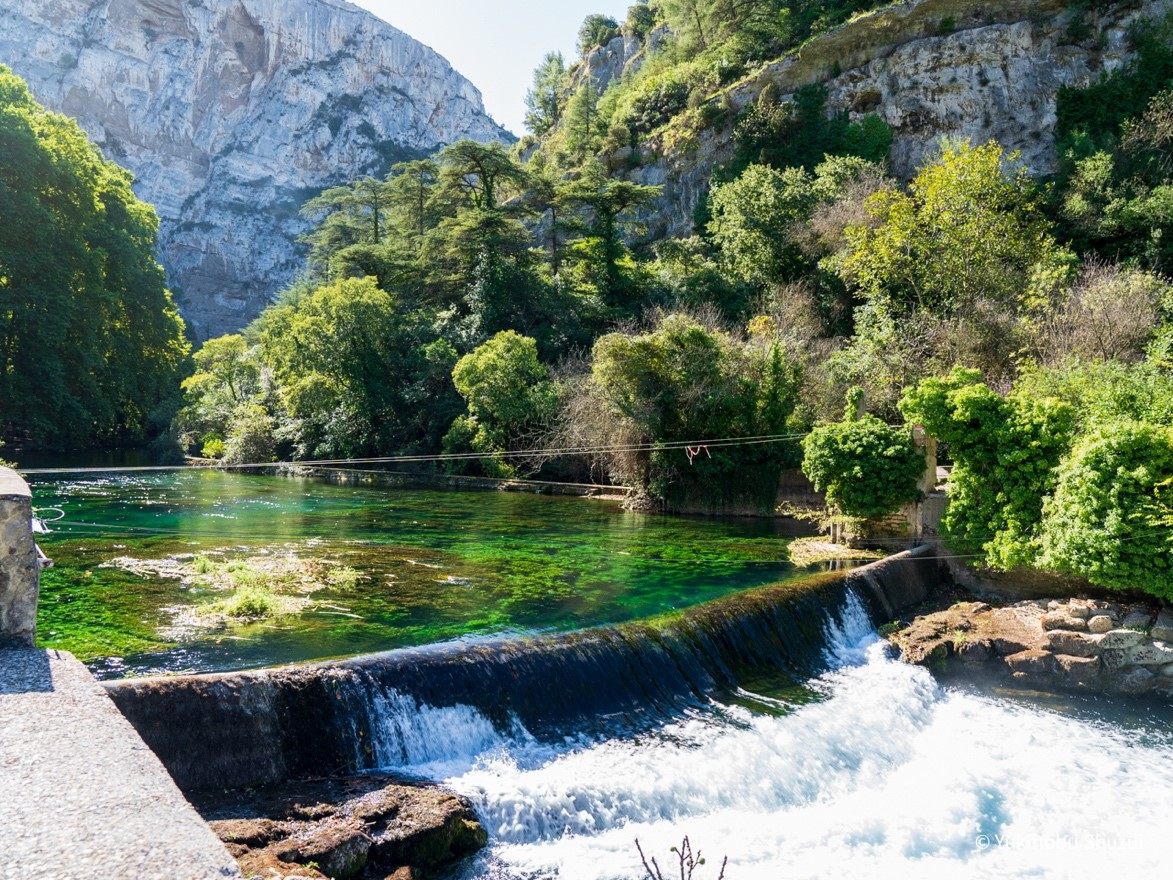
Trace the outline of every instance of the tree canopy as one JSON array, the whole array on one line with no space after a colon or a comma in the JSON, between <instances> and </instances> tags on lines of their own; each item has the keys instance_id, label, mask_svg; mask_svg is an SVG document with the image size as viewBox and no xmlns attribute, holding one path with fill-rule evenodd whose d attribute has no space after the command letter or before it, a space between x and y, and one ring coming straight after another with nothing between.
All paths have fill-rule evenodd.
<instances>
[{"instance_id":1,"label":"tree canopy","mask_svg":"<svg viewBox=\"0 0 1173 880\"><path fill-rule=\"evenodd\" d=\"M0 435L35 447L66 448L142 440L154 422L165 420L190 348L156 256L157 217L153 209L133 196L130 173L103 159L74 121L46 110L34 100L24 82L0 66L0 307Z\"/></svg>"}]
</instances>

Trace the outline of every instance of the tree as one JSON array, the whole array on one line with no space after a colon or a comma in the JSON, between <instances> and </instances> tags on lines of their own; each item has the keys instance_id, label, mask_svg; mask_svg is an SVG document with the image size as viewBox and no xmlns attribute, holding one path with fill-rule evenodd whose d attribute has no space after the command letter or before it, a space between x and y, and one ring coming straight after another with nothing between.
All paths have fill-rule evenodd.
<instances>
[{"instance_id":1,"label":"tree","mask_svg":"<svg viewBox=\"0 0 1173 880\"><path fill-rule=\"evenodd\" d=\"M517 449L534 431L548 425L556 411L558 392L547 368L539 361L536 341L512 331L502 331L456 363L452 376L454 385L467 403L467 414L457 420L445 441L445 451L459 451L464 445L476 452L489 453ZM498 458L491 469L496 476L510 475L514 469Z\"/></svg>"},{"instance_id":2,"label":"tree","mask_svg":"<svg viewBox=\"0 0 1173 880\"><path fill-rule=\"evenodd\" d=\"M615 307L622 305L627 289L620 262L628 252L624 243L625 215L652 202L661 192L661 187L641 185L608 177L600 166L592 164L574 181L568 184L562 192L566 201L586 209L590 214L589 231L594 244L593 255L597 258L599 279L599 293L606 304Z\"/></svg>"},{"instance_id":3,"label":"tree","mask_svg":"<svg viewBox=\"0 0 1173 880\"><path fill-rule=\"evenodd\" d=\"M824 492L829 503L848 516L870 519L887 515L920 497L918 483L925 470L925 456L917 448L910 429L890 427L873 415L856 416L852 411L844 422L817 427L803 442L804 453L803 470L818 490Z\"/></svg>"},{"instance_id":4,"label":"tree","mask_svg":"<svg viewBox=\"0 0 1173 880\"><path fill-rule=\"evenodd\" d=\"M36 447L61 449L144 440L153 415L170 406L190 350L156 255L158 220L153 209L133 196L130 174L103 158L72 119L45 111L33 98L24 82L0 65L0 249L0 435Z\"/></svg>"},{"instance_id":5,"label":"tree","mask_svg":"<svg viewBox=\"0 0 1173 880\"><path fill-rule=\"evenodd\" d=\"M499 142L481 143L465 138L443 149L439 155L440 180L444 193L460 205L487 211L496 210L511 185L519 188L527 181L526 173Z\"/></svg>"},{"instance_id":6,"label":"tree","mask_svg":"<svg viewBox=\"0 0 1173 880\"><path fill-rule=\"evenodd\" d=\"M561 439L568 445L636 448L600 456L612 478L638 488L648 501L665 508L721 509L725 504L770 510L775 502L781 469L795 460L795 445L784 443L704 448L703 443L691 453L681 448L656 448L660 444L675 444L727 437L756 437L785 434L796 403L798 371L777 345L762 346L707 326L684 314L665 314L645 333L608 333L594 344L589 374L570 381L562 418Z\"/></svg>"},{"instance_id":7,"label":"tree","mask_svg":"<svg viewBox=\"0 0 1173 880\"><path fill-rule=\"evenodd\" d=\"M558 52L548 53L534 73L533 84L526 96L526 109L525 123L530 132L540 137L545 135L558 124L562 117L564 106L564 91L567 70L563 56Z\"/></svg>"},{"instance_id":8,"label":"tree","mask_svg":"<svg viewBox=\"0 0 1173 880\"><path fill-rule=\"evenodd\" d=\"M317 221L315 229L302 238L310 247L310 262L324 278L329 272L329 255L346 246L356 244L382 244L385 228L385 214L391 199L390 187L386 182L368 177L352 183L327 189L304 204L302 214Z\"/></svg>"},{"instance_id":9,"label":"tree","mask_svg":"<svg viewBox=\"0 0 1173 880\"><path fill-rule=\"evenodd\" d=\"M603 46L618 34L619 23L613 18L598 13L587 16L580 28L578 35L578 46L580 55L584 57L593 49Z\"/></svg>"},{"instance_id":10,"label":"tree","mask_svg":"<svg viewBox=\"0 0 1173 880\"><path fill-rule=\"evenodd\" d=\"M245 338L240 335L230 335L208 340L194 355L195 372L182 383L184 405L177 417L177 423L185 438L180 444L189 449L213 440L223 441L227 434L234 412L244 404L251 403L261 390L261 367Z\"/></svg>"},{"instance_id":11,"label":"tree","mask_svg":"<svg viewBox=\"0 0 1173 880\"><path fill-rule=\"evenodd\" d=\"M598 93L592 81L588 78L586 82L582 83L569 100L565 113L566 146L574 162L581 162L597 150L604 133L599 122L598 103Z\"/></svg>"},{"instance_id":12,"label":"tree","mask_svg":"<svg viewBox=\"0 0 1173 880\"><path fill-rule=\"evenodd\" d=\"M946 144L939 160L920 169L906 193L895 190L880 191L868 203L877 225L855 227L847 231L849 252L838 268L843 278L871 302L881 302L897 311L924 310L940 315L964 311L984 298L1012 310L1027 291L1034 273L1057 250L1027 171L1006 172L1006 163L1014 161L995 142L979 147Z\"/></svg>"},{"instance_id":13,"label":"tree","mask_svg":"<svg viewBox=\"0 0 1173 880\"><path fill-rule=\"evenodd\" d=\"M281 400L292 421L291 429L300 455L313 458L379 454L404 448L434 430L415 421L422 394L421 387L435 371L422 335L430 329L427 316L407 311L398 298L378 288L373 278L347 279L316 288L292 300L278 303L263 314L254 328L263 362L273 371ZM430 388L432 417L443 418L447 402Z\"/></svg>"},{"instance_id":14,"label":"tree","mask_svg":"<svg viewBox=\"0 0 1173 880\"><path fill-rule=\"evenodd\" d=\"M1054 495L1045 506L1040 542L1042 549L1039 565L1087 578L1094 585L1123 590L1141 589L1164 600L1173 600L1173 427L1127 422L1105 425L1082 441L1060 467Z\"/></svg>"},{"instance_id":15,"label":"tree","mask_svg":"<svg viewBox=\"0 0 1173 880\"><path fill-rule=\"evenodd\" d=\"M723 266L735 277L746 282L761 284L794 279L807 266L801 252L792 240L790 230L796 223L809 217L818 200L812 176L801 168L790 168L780 172L764 165L751 165L735 180L716 187L710 198L712 218L708 226L709 235L721 253Z\"/></svg>"}]
</instances>

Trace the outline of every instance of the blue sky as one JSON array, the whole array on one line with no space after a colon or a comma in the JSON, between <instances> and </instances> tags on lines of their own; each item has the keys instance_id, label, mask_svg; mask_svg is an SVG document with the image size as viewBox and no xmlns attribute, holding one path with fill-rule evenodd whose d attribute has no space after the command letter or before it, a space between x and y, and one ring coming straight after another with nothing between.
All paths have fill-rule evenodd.
<instances>
[{"instance_id":1,"label":"blue sky","mask_svg":"<svg viewBox=\"0 0 1173 880\"><path fill-rule=\"evenodd\" d=\"M351 0L438 51L484 92L486 107L498 122L520 135L523 129L524 99L534 69L548 50L561 50L569 59L573 57L577 31L586 15L597 12L623 19L632 0Z\"/></svg>"}]
</instances>

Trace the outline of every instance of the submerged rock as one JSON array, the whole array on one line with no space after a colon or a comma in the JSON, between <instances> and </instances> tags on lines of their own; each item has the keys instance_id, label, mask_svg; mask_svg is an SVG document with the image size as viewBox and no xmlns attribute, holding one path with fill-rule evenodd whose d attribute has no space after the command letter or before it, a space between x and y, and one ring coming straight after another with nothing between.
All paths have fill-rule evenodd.
<instances>
[{"instance_id":1,"label":"submerged rock","mask_svg":"<svg viewBox=\"0 0 1173 880\"><path fill-rule=\"evenodd\" d=\"M388 776L375 774L347 778L289 783L257 791L224 793L205 799L196 805L237 859L245 875L263 877L267 880L368 878L406 880L419 876L418 870L438 868L478 851L487 843L487 834L464 800L438 787L403 782Z\"/></svg>"}]
</instances>

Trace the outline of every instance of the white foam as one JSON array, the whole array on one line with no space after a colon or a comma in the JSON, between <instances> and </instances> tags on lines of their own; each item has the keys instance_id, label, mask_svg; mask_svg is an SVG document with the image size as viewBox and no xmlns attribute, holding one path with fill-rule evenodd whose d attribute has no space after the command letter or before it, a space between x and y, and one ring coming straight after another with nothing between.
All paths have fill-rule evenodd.
<instances>
[{"instance_id":1,"label":"white foam","mask_svg":"<svg viewBox=\"0 0 1173 880\"><path fill-rule=\"evenodd\" d=\"M503 738L473 709L414 709L421 721L395 733L388 748L421 774L442 780L471 798L491 834L493 875L568 880L608 880L641 876L634 838L662 860L686 832L714 865L729 855L728 880L776 880L780 878L1074 878L1164 875L1168 862L1158 854L1173 805L1173 735L1152 728L1139 732L1002 700L941 689L924 670L890 660L872 632L861 607L850 603L828 628L829 656L844 665L815 682L826 698L782 716L759 716L739 707L723 707L667 725L652 735L592 744L572 741L555 747L539 745L520 729ZM392 714L411 716L407 704L394 706Z\"/></svg>"}]
</instances>

